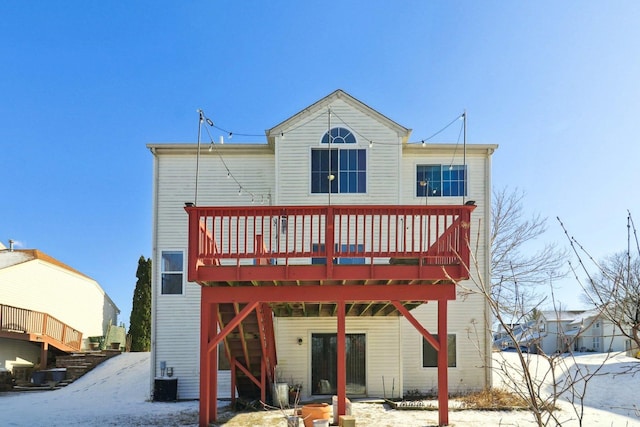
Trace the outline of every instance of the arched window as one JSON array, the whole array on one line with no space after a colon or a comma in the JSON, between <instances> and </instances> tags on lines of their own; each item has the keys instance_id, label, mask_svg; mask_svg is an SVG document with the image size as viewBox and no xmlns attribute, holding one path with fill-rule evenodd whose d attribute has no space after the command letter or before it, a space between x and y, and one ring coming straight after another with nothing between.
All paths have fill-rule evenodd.
<instances>
[{"instance_id":1,"label":"arched window","mask_svg":"<svg viewBox=\"0 0 640 427\"><path fill-rule=\"evenodd\" d=\"M331 144L342 143L350 144L354 144L357 142L355 137L352 132L342 127L337 127L332 129L324 135L321 142L324 144L329 144L329 139L331 136Z\"/></svg>"},{"instance_id":2,"label":"arched window","mask_svg":"<svg viewBox=\"0 0 640 427\"><path fill-rule=\"evenodd\" d=\"M367 158L366 149L346 148L344 144L357 144L356 136L350 131L344 128L336 127L325 133L321 141L322 145L331 143L331 148L313 148L311 154L311 193L366 193L366 168Z\"/></svg>"}]
</instances>

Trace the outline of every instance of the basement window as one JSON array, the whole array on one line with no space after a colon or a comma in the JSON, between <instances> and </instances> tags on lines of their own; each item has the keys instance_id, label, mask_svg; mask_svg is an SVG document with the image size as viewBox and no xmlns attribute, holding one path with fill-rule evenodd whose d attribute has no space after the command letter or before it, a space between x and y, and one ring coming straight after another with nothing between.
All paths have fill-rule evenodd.
<instances>
[{"instance_id":1,"label":"basement window","mask_svg":"<svg viewBox=\"0 0 640 427\"><path fill-rule=\"evenodd\" d=\"M423 367L438 367L437 360L438 353L433 347L427 340L423 338ZM448 334L448 367L456 367L456 334ZM433 337L438 341L438 335L433 333Z\"/></svg>"}]
</instances>

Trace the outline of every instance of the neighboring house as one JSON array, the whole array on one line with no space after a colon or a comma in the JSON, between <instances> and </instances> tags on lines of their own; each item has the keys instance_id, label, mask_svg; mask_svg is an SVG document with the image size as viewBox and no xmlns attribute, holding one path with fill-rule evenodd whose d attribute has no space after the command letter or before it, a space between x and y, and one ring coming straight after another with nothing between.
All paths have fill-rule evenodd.
<instances>
[{"instance_id":1,"label":"neighboring house","mask_svg":"<svg viewBox=\"0 0 640 427\"><path fill-rule=\"evenodd\" d=\"M547 354L570 351L581 352L615 352L628 350L630 346L630 340L621 334L620 330L597 309L590 310L557 311L541 311L541 327L544 331L541 343L542 350Z\"/></svg>"},{"instance_id":2,"label":"neighboring house","mask_svg":"<svg viewBox=\"0 0 640 427\"><path fill-rule=\"evenodd\" d=\"M118 308L96 281L67 265L36 249L16 250L10 244L10 248L0 245L0 368L12 370L14 366L28 367L39 364L44 369L49 349L55 353L76 351L89 348L88 336L103 336L106 332L109 324L117 325Z\"/></svg>"},{"instance_id":3,"label":"neighboring house","mask_svg":"<svg viewBox=\"0 0 640 427\"><path fill-rule=\"evenodd\" d=\"M524 351L537 353L544 333L541 329L541 324L535 321L531 321L519 324L508 325L511 330L511 334L507 333L503 327L499 327L497 332L494 333L494 346L496 350L500 350L511 349L519 347Z\"/></svg>"},{"instance_id":4,"label":"neighboring house","mask_svg":"<svg viewBox=\"0 0 640 427\"><path fill-rule=\"evenodd\" d=\"M331 263L334 269L361 264L385 264L405 262L371 254L373 242L363 243L354 236L376 227L394 206L411 206L415 209L393 217L394 232L402 228L405 240L390 242L398 252L409 251L410 240L417 241L427 234L427 225L416 223L421 207L436 205L472 212L470 221L463 224L462 235L470 230L471 248L477 248L478 269L471 270L489 284L490 249L489 245L491 156L498 145L409 143L410 130L393 121L339 89L266 132L267 143L203 143L198 157L198 144L147 144L154 157L153 224L152 378L161 374L161 366L171 366L178 380L178 398L200 398L201 358L201 286L186 279L201 266L238 266L238 275L255 271L256 266L276 269L284 275L302 265L317 271ZM435 350L417 329L392 304L347 304L346 326L347 346L347 395L352 396L398 397L409 391L434 392L439 381ZM277 358L276 380L302 385L302 398L336 395L336 304L300 303L273 303L264 310L272 310ZM454 393L481 390L491 385L491 334L487 326L490 315L484 296L472 293L448 303L448 356L449 392ZM363 207L362 214L344 213L343 235L335 231L336 246L322 243L324 234L312 236L319 220L289 208L264 219L269 207L311 207L346 206ZM194 221L190 237L207 239L209 247L191 248L194 255L209 253L210 257L201 263L188 259L190 234L185 201L195 205L191 212L195 215L201 207L229 207L241 217L212 219L215 214L227 215L223 209L212 210L206 217ZM404 305L416 319L429 331L436 331L439 303ZM429 238L445 229L434 206ZM416 289L437 289L439 282L414 279ZM246 354L250 343L245 340L248 325L239 332ZM376 240L387 240L391 225L387 231L374 232ZM231 259L245 247L255 255ZM234 281L214 282L210 286L234 285ZM258 275L252 284L257 287L265 286ZM369 289L384 287L384 281L376 281ZM215 315L226 325L226 312ZM239 313L243 305L230 306L230 310ZM237 236L250 233L248 243ZM299 246L298 258L288 257ZM436 250L433 246L420 254L427 255ZM464 281L463 286L474 288L472 281ZM433 270L438 276L444 270L440 266ZM261 289L245 288L247 295ZM476 209L472 206L462 206L473 199ZM274 290L284 289L273 280ZM233 207L245 207L239 215ZM342 254L330 258L329 251Z\"/></svg>"}]
</instances>

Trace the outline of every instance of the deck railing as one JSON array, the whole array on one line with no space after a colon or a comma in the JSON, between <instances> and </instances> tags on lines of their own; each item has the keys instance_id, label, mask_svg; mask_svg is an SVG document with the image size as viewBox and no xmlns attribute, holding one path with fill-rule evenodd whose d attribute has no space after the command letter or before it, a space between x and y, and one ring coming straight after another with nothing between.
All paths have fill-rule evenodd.
<instances>
[{"instance_id":1,"label":"deck railing","mask_svg":"<svg viewBox=\"0 0 640 427\"><path fill-rule=\"evenodd\" d=\"M76 350L80 350L82 341L82 333L69 326L52 316L46 313L5 305L0 305L0 329L4 332L10 332L32 334L50 338Z\"/></svg>"},{"instance_id":2,"label":"deck railing","mask_svg":"<svg viewBox=\"0 0 640 427\"><path fill-rule=\"evenodd\" d=\"M471 213L476 206L386 206L342 206L190 207L185 208L189 215L189 263L194 269L202 265L281 264L346 264L419 263L423 265L449 265L468 264L469 256L468 244Z\"/></svg>"}]
</instances>

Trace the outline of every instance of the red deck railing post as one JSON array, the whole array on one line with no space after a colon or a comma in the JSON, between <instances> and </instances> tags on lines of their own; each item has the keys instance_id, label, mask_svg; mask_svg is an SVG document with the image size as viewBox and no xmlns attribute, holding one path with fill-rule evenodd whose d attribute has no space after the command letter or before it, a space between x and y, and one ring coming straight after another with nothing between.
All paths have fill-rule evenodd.
<instances>
[{"instance_id":1,"label":"red deck railing post","mask_svg":"<svg viewBox=\"0 0 640 427\"><path fill-rule=\"evenodd\" d=\"M325 221L325 244L326 260L327 278L331 278L333 275L333 268L334 250L335 252L334 243L334 223L335 225L334 211L333 207L329 206L326 210Z\"/></svg>"}]
</instances>

